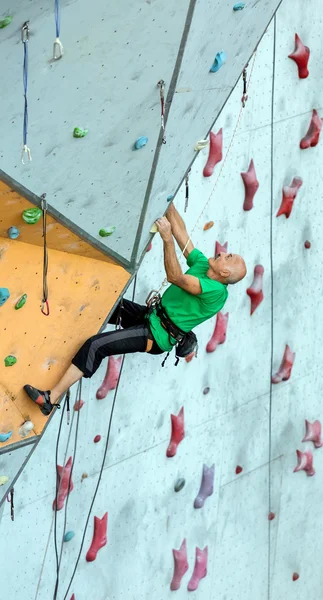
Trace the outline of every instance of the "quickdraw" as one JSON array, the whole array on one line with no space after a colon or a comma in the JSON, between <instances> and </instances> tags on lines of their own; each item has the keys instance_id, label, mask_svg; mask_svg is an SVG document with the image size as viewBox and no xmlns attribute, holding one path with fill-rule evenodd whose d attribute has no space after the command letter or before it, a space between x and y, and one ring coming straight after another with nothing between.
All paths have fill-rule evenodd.
<instances>
[{"instance_id":1,"label":"quickdraw","mask_svg":"<svg viewBox=\"0 0 323 600\"><path fill-rule=\"evenodd\" d=\"M243 94L241 100L243 108L244 108L247 100L248 100L247 89L247 69L248 65L246 65L246 66L243 70Z\"/></svg>"},{"instance_id":2,"label":"quickdraw","mask_svg":"<svg viewBox=\"0 0 323 600\"><path fill-rule=\"evenodd\" d=\"M164 119L165 109L164 91L165 89L165 82L164 80L160 80L157 85L160 89L161 112L161 125L163 132L162 144L166 144L165 127Z\"/></svg>"},{"instance_id":3,"label":"quickdraw","mask_svg":"<svg viewBox=\"0 0 323 600\"><path fill-rule=\"evenodd\" d=\"M46 194L45 193L41 195L41 206L43 217L43 228L44 248L43 271L43 295L42 302L41 311L45 316L49 316L50 312L48 300L48 285L47 281L48 263L47 240L46 238L47 230L46 222L47 210ZM46 311L44 310L46 305Z\"/></svg>"}]
</instances>

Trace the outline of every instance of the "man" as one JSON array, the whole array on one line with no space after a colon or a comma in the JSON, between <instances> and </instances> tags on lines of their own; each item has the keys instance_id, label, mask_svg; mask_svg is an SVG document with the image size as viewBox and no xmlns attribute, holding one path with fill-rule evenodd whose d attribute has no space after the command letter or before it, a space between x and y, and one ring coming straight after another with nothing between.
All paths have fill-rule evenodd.
<instances>
[{"instance_id":1,"label":"man","mask_svg":"<svg viewBox=\"0 0 323 600\"><path fill-rule=\"evenodd\" d=\"M228 296L227 286L243 279L246 274L245 262L241 256L234 254L220 253L216 256L208 259L197 249L193 245L191 241L187 244L189 238L184 222L173 205L169 206L166 216L159 219L155 222L164 244L164 263L168 281L170 285L162 297L162 304L171 322L183 332L188 332L201 323L212 317L223 308ZM153 354L161 354L172 349L177 340L163 327L155 309L147 318L148 307L123 299L109 319L109 323L116 323L120 312L122 329L95 335L87 340L72 359L72 363L62 378L51 391L42 391L30 385L25 385L24 389L30 398L37 404L44 415L49 415L59 399L67 390L82 377L90 378L96 371L105 356L141 352L147 352ZM184 275L177 259L173 237L174 236L182 251L186 247L184 254L189 268Z\"/></svg>"}]
</instances>

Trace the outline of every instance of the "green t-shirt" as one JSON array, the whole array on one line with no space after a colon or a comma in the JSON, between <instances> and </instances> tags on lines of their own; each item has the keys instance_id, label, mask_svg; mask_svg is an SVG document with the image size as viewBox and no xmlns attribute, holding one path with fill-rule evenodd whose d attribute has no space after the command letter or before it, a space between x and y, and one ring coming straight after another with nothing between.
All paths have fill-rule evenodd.
<instances>
[{"instance_id":1,"label":"green t-shirt","mask_svg":"<svg viewBox=\"0 0 323 600\"><path fill-rule=\"evenodd\" d=\"M227 285L211 279L206 274L209 268L208 260L204 254L195 247L187 257L187 263L190 268L184 273L195 276L200 280L202 293L198 295L191 294L173 284L166 290L162 297L162 304L171 320L184 332L188 332L197 326L213 316L223 308L228 296ZM165 351L169 351L178 342L171 336L172 345L169 341L169 335L160 323L161 322L154 309L149 318L150 326L153 335L159 347Z\"/></svg>"}]
</instances>

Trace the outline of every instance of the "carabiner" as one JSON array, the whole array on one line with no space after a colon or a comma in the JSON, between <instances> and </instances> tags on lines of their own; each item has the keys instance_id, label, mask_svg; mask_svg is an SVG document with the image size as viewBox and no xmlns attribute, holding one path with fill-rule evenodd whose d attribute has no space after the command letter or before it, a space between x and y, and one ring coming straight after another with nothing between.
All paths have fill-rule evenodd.
<instances>
[{"instance_id":1,"label":"carabiner","mask_svg":"<svg viewBox=\"0 0 323 600\"><path fill-rule=\"evenodd\" d=\"M53 58L54 60L58 60L61 59L64 53L63 45L62 44L59 38L57 37L53 45Z\"/></svg>"},{"instance_id":2,"label":"carabiner","mask_svg":"<svg viewBox=\"0 0 323 600\"><path fill-rule=\"evenodd\" d=\"M25 155L27 155L28 161L32 161L31 152L29 147L25 144L24 143L22 151L21 160L22 164L25 164L24 157L25 159Z\"/></svg>"},{"instance_id":3,"label":"carabiner","mask_svg":"<svg viewBox=\"0 0 323 600\"><path fill-rule=\"evenodd\" d=\"M48 300L42 300L41 312L46 316L49 316L50 313ZM44 311L44 307L46 304L47 312Z\"/></svg>"},{"instance_id":4,"label":"carabiner","mask_svg":"<svg viewBox=\"0 0 323 600\"><path fill-rule=\"evenodd\" d=\"M29 21L26 21L23 25L21 29L21 39L23 43L28 42L29 40Z\"/></svg>"}]
</instances>

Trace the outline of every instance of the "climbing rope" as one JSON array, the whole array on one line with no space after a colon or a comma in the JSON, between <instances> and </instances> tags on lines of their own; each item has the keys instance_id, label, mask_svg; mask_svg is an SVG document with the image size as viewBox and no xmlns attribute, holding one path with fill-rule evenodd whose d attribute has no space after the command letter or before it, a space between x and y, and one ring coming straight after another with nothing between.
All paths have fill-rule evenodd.
<instances>
[{"instance_id":1,"label":"climbing rope","mask_svg":"<svg viewBox=\"0 0 323 600\"><path fill-rule=\"evenodd\" d=\"M164 98L165 82L164 80L160 80L156 86L160 88L160 92L161 112L161 125L163 133L162 142L164 144L166 144L165 127L164 121L165 111L165 102Z\"/></svg>"},{"instance_id":2,"label":"climbing rope","mask_svg":"<svg viewBox=\"0 0 323 600\"><path fill-rule=\"evenodd\" d=\"M191 232L191 236L200 220L207 206L208 205L220 178L229 154L239 126L246 100L245 93L250 86L250 83L254 67L256 55L256 50L253 56L252 64L249 76L247 88L244 83L243 92L243 96L241 100L241 106L236 125L226 154L221 166L219 173L209 197L202 210ZM158 290L152 290L147 297L146 302L147 306L151 306L155 303L155 298L158 298L162 289L169 284L166 276ZM184 248L177 256L178 260L183 256L191 238L190 236ZM188 176L188 173L185 180ZM244 70L246 70L246 66ZM190 168L188 172L189 174Z\"/></svg>"},{"instance_id":3,"label":"climbing rope","mask_svg":"<svg viewBox=\"0 0 323 600\"><path fill-rule=\"evenodd\" d=\"M24 109L23 132L23 146L21 158L22 163L25 164L24 159L26 154L29 161L32 161L30 149L27 144L28 130L28 103L27 99L28 79L28 54L29 32L29 21L26 21L23 25L21 31L21 37L24 51L23 72L24 99Z\"/></svg>"},{"instance_id":4,"label":"climbing rope","mask_svg":"<svg viewBox=\"0 0 323 600\"><path fill-rule=\"evenodd\" d=\"M60 0L54 0L55 19L56 29L56 38L54 42L53 49L53 58L54 60L58 60L62 58L64 52L62 42L61 44L60 37Z\"/></svg>"},{"instance_id":5,"label":"climbing rope","mask_svg":"<svg viewBox=\"0 0 323 600\"><path fill-rule=\"evenodd\" d=\"M103 470L108 448L113 417L117 395L123 367L125 355L124 354L111 408L107 436L106 443L101 466L97 483L87 517L81 542L81 546L78 554L73 572L65 595L63 600L66 600L69 591L73 581L81 555L83 547L88 524L92 510L98 491L102 476ZM58 559L56 524L56 510L54 515L55 527L54 533L55 539L56 571L56 580L53 600L57 600L57 595L59 583L59 576L61 563L63 542L64 540L67 517L67 512L69 493L66 499L64 511L64 524L60 556ZM68 406L69 395L67 391L62 412L56 446L56 453L55 460L56 460L55 469L58 462L58 449L65 406ZM72 457L72 465L67 488L69 490L75 459L78 435L79 411L78 412L74 448L74 454ZM73 413L71 427L67 443L63 465L65 466L69 441L73 425L75 410ZM80 380L76 396L79 402L81 395L81 384L82 380ZM132 300L134 300L136 288L137 276L136 274L134 280L135 281ZM59 491L58 481L56 487L56 504Z\"/></svg>"},{"instance_id":6,"label":"climbing rope","mask_svg":"<svg viewBox=\"0 0 323 600\"><path fill-rule=\"evenodd\" d=\"M47 211L47 206L46 195L45 193L41 195L41 204L42 214L43 230L44 246L43 269L43 296L42 300L41 311L45 316L49 316L50 313L48 299L48 284L47 280L48 264L47 238L47 227L46 223ZM44 309L46 305L46 312Z\"/></svg>"},{"instance_id":7,"label":"climbing rope","mask_svg":"<svg viewBox=\"0 0 323 600\"><path fill-rule=\"evenodd\" d=\"M59 581L60 569L62 557L63 549L67 518L67 511L69 499L69 490L72 479L77 446L80 414L80 409L77 412L77 418L74 443L74 450L72 460L72 464L69 476L67 491L68 489L66 500L64 506L64 524L59 557L58 558L57 537L57 506L58 496L63 478L56 478L56 502L54 518L54 542L56 562L56 579L53 600L57 600ZM60 436L65 408L67 408L67 417L68 415L70 395L70 389L66 393L63 408L61 415L59 430L56 444L55 463L55 468L57 468L58 460L58 449ZM72 430L75 413L73 410L72 423L69 431L63 463L63 469L65 467ZM78 385L76 395L77 401L80 402L82 390L82 378ZM69 422L69 416L68 418L68 424Z\"/></svg>"},{"instance_id":8,"label":"climbing rope","mask_svg":"<svg viewBox=\"0 0 323 600\"><path fill-rule=\"evenodd\" d=\"M271 102L271 151L271 199L270 222L270 251L271 295L271 332L270 371L269 410L268 445L268 516L271 512L272 500L271 480L272 476L271 462L272 450L272 396L273 386L272 379L274 356L273 357L274 347L274 310L273 303L274 293L273 278L274 274L273 257L273 225L274 203L274 114L275 84L276 41L277 37L276 26L276 12L274 18L273 51L273 66L272 79ZM271 598L271 520L268 519L268 600Z\"/></svg>"}]
</instances>

